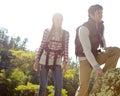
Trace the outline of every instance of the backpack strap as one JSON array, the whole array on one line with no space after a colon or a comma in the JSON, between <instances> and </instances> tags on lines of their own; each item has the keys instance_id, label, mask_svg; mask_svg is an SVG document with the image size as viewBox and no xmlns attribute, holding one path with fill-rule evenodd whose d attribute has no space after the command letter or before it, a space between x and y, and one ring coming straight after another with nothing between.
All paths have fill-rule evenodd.
<instances>
[{"instance_id":1,"label":"backpack strap","mask_svg":"<svg viewBox=\"0 0 120 96\"><path fill-rule=\"evenodd\" d=\"M62 54L63 54L65 47L65 31L63 29L62 40ZM58 54L55 52L54 60L53 65L53 71L55 68L57 57ZM61 54L61 51L57 52Z\"/></svg>"},{"instance_id":2,"label":"backpack strap","mask_svg":"<svg viewBox=\"0 0 120 96\"><path fill-rule=\"evenodd\" d=\"M52 50L48 49L50 48L45 48L46 52L47 50L46 61L46 68L48 68L48 66L49 56L50 52L54 52L55 54L53 64L53 69L55 69L55 67L57 59L57 55L62 53L63 54L65 47L64 49L65 45L65 30L63 30L62 39L61 41L62 45L62 50L56 50L58 51Z\"/></svg>"}]
</instances>

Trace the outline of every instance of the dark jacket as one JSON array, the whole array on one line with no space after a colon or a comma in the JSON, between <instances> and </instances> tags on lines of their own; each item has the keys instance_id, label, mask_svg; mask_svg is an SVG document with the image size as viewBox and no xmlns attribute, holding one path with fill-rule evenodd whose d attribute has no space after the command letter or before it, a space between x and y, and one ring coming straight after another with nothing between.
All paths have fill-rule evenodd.
<instances>
[{"instance_id":1,"label":"dark jacket","mask_svg":"<svg viewBox=\"0 0 120 96\"><path fill-rule=\"evenodd\" d=\"M91 19L90 19L81 26L83 26L87 27L89 31L89 37L91 45L91 50L95 57L96 56L98 55L98 50L97 50L100 44L101 47L103 47L103 43L102 40L104 28L103 22L99 23L98 26L98 30L96 27L95 22ZM84 52L83 54L83 49L81 44L80 42L81 47L80 45L80 54L79 52L80 56L81 57L85 56Z\"/></svg>"}]
</instances>

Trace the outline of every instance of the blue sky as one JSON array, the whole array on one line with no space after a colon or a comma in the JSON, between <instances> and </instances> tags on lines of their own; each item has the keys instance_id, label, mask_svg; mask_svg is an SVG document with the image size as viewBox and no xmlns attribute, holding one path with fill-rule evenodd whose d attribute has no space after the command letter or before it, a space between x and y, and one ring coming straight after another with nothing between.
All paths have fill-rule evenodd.
<instances>
[{"instance_id":1,"label":"blue sky","mask_svg":"<svg viewBox=\"0 0 120 96\"><path fill-rule=\"evenodd\" d=\"M90 5L91 6L93 4L98 4L102 5L104 9L103 12L103 19L105 27L105 35L107 46L116 46L120 47L120 38L119 34L120 30L119 24L120 20L120 16L119 9L120 9L119 0L0 0L0 27L3 27L8 29L8 33L12 36L19 36L22 38L28 38L29 42L28 40L27 48L31 50L35 50L38 49L41 42L42 37L44 29L49 28L51 27L52 21L51 23L52 16L54 13L59 12L63 14L64 19L63 24L63 28L69 31L70 35L69 52L70 53L69 56L73 58L75 58L74 51L74 43L75 33L76 27L80 25L88 19L88 16L87 11Z\"/></svg>"}]
</instances>

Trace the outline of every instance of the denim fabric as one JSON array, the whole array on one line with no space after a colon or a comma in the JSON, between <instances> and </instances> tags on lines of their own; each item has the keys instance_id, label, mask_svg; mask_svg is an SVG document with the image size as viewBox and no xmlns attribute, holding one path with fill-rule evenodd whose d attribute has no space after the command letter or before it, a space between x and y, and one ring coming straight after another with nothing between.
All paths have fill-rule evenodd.
<instances>
[{"instance_id":1,"label":"denim fabric","mask_svg":"<svg viewBox=\"0 0 120 96\"><path fill-rule=\"evenodd\" d=\"M46 90L48 78L48 73L50 69L51 69L51 70L53 74L54 83L55 89L54 96L61 96L62 93L61 93L63 82L62 73L61 66L59 65L55 65L53 68L52 64L50 67L49 65L47 69L45 65L40 65L40 86L38 96L46 96Z\"/></svg>"}]
</instances>

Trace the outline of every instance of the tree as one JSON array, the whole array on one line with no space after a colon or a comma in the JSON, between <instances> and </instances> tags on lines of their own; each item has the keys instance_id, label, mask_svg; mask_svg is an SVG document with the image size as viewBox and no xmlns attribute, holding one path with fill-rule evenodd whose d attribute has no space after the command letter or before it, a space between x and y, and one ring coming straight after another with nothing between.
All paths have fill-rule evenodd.
<instances>
[{"instance_id":1,"label":"tree","mask_svg":"<svg viewBox=\"0 0 120 96\"><path fill-rule=\"evenodd\" d=\"M3 45L6 49L8 46L9 36L5 34L9 33L7 32L9 31L5 28L1 28L0 31L0 44L3 48Z\"/></svg>"},{"instance_id":2,"label":"tree","mask_svg":"<svg viewBox=\"0 0 120 96\"><path fill-rule=\"evenodd\" d=\"M7 35L8 31L9 30L5 28L1 28L0 31L0 48L4 48L8 50L8 49L21 50L26 50L25 46L26 48L26 45L27 41L28 43L28 39L26 38L22 41L20 37L21 36L14 37L14 38Z\"/></svg>"},{"instance_id":3,"label":"tree","mask_svg":"<svg viewBox=\"0 0 120 96\"><path fill-rule=\"evenodd\" d=\"M7 69L9 66L11 59L15 58L14 57L11 53L10 51L6 50L2 50L0 53L0 58L1 56L0 61L0 70L5 69Z\"/></svg>"},{"instance_id":4,"label":"tree","mask_svg":"<svg viewBox=\"0 0 120 96\"><path fill-rule=\"evenodd\" d=\"M21 50L17 51L13 50L10 50L11 54L15 56L17 58L12 59L9 64L9 68L5 71L4 76L5 77L4 81L6 88L7 86L8 91L7 93L11 96L17 96L16 93L17 95L17 91L14 89L19 85L24 84L24 85L31 81L31 79L34 75L33 76L30 74L32 70L32 65L35 53L33 52L28 52Z\"/></svg>"}]
</instances>

